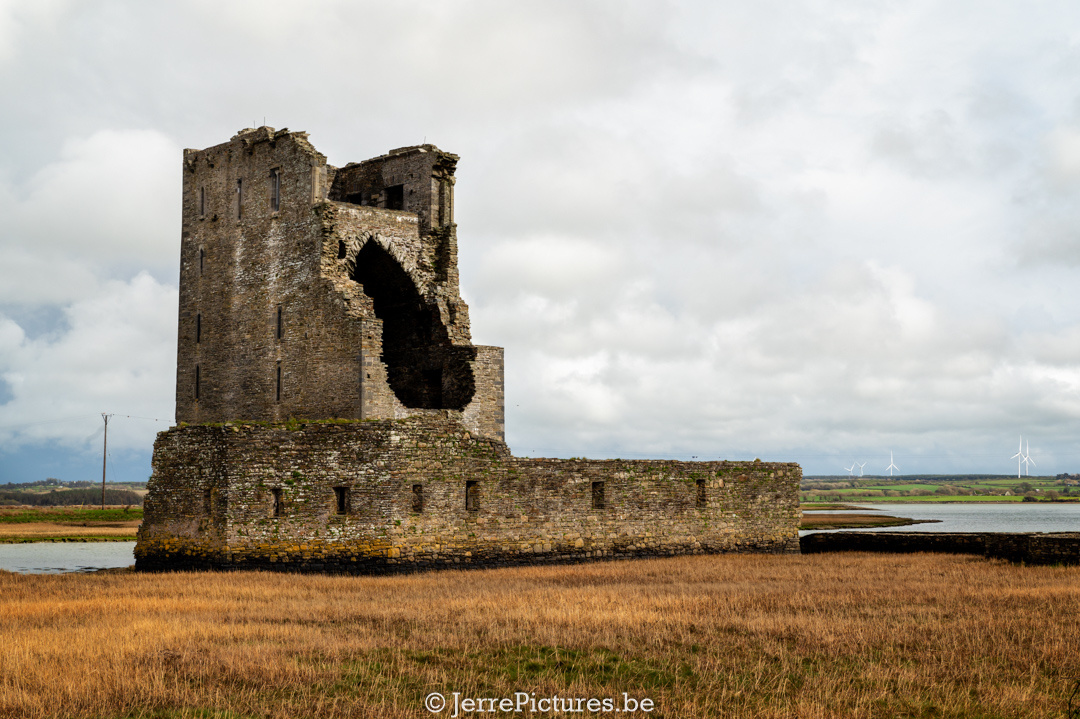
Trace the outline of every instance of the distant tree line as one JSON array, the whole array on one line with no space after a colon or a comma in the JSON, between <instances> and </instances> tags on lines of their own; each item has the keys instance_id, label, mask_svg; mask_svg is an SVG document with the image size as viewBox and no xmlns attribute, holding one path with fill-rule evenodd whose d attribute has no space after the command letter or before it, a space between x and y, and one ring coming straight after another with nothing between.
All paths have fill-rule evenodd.
<instances>
[{"instance_id":1,"label":"distant tree line","mask_svg":"<svg viewBox=\"0 0 1080 719\"><path fill-rule=\"evenodd\" d=\"M909 474L892 476L867 474L862 476L842 475L806 475L802 478L804 483L827 481L854 481L861 482L861 486L872 484L879 486L890 482L897 483L912 483L925 482L936 483L941 482L950 483L975 482L985 480L999 480L1016 479L1016 474L958 474L944 475L922 474ZM1070 478L1080 479L1080 475L1066 475L1057 475L1056 479L1066 479ZM1048 476L1032 476L1031 479L1052 479Z\"/></svg>"},{"instance_id":2,"label":"distant tree line","mask_svg":"<svg viewBox=\"0 0 1080 719\"><path fill-rule=\"evenodd\" d=\"M13 485L9 484L0 490L0 505L63 506L101 504L102 494L100 488L85 488L65 489L61 491L54 490L50 492L26 492L8 489ZM105 505L121 505L142 506L143 497L135 491L123 489L105 489Z\"/></svg>"}]
</instances>

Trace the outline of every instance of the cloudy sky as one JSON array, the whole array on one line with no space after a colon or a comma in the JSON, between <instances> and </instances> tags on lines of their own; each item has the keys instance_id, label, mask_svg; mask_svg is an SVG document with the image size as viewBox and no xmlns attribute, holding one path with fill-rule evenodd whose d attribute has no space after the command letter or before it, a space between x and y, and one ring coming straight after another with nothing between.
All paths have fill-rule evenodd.
<instances>
[{"instance_id":1,"label":"cloudy sky","mask_svg":"<svg viewBox=\"0 0 1080 719\"><path fill-rule=\"evenodd\" d=\"M808 474L839 473L855 459L881 473L892 450L903 472L1008 472L1022 432L1041 473L1080 472L1080 4L1065 1L693 2L564 0L292 1L0 0L0 482L100 477L101 411L118 414L109 425L110 462L118 479L146 479L153 437L173 421L182 148L215 145L254 123L305 131L336 166L427 140L460 155L456 192L463 296L470 302L474 342L506 347L507 439L516 454L530 456L754 458L799 461Z\"/></svg>"}]
</instances>

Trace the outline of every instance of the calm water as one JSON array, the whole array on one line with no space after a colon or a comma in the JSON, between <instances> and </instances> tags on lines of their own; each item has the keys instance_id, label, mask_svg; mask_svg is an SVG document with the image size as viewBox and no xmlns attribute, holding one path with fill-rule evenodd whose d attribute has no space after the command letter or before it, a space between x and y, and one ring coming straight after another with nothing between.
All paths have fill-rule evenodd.
<instances>
[{"instance_id":1,"label":"calm water","mask_svg":"<svg viewBox=\"0 0 1080 719\"><path fill-rule=\"evenodd\" d=\"M915 519L940 520L934 523L895 527L877 527L864 531L952 532L1080 532L1080 504L1051 504L1014 502L994 504L967 504L961 503L939 504L922 503L898 504L858 504L862 509L850 512L838 511L829 513L865 513L865 509L879 510L882 514ZM860 531L856 530L813 530L818 531Z\"/></svg>"},{"instance_id":2,"label":"calm water","mask_svg":"<svg viewBox=\"0 0 1080 719\"><path fill-rule=\"evenodd\" d=\"M859 504L854 513L876 510L888 515L921 519L936 519L940 522L899 527L874 528L867 531L966 532L1049 532L1080 531L1080 504L1007 503L1002 504ZM122 542L0 544L0 570L24 573L53 573L93 571L98 569L124 567L134 564L134 542ZM856 530L813 530L818 531L860 531ZM838 510L830 513L852 513Z\"/></svg>"},{"instance_id":3,"label":"calm water","mask_svg":"<svg viewBox=\"0 0 1080 719\"><path fill-rule=\"evenodd\" d=\"M134 553L135 542L121 542L51 543L46 542L19 544L0 544L0 570L22 573L56 573L93 571L98 569L124 567L134 564Z\"/></svg>"}]
</instances>

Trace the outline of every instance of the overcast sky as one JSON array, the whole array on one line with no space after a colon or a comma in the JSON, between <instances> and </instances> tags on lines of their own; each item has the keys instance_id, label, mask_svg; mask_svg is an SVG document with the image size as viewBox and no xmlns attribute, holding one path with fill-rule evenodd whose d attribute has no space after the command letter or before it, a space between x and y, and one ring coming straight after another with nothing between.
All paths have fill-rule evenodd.
<instances>
[{"instance_id":1,"label":"overcast sky","mask_svg":"<svg viewBox=\"0 0 1080 719\"><path fill-rule=\"evenodd\" d=\"M303 130L336 166L426 141L460 155L456 190L462 293L470 305L474 342L506 347L507 440L516 455L798 460L809 474L841 473L855 459L880 474L892 450L902 472L1009 472L1021 432L1041 473L1080 472L1080 3L1063 1L807 2L461 1L0 1L0 481L100 477L101 411L120 414L109 423L110 458L119 479L146 479L154 434L173 420L182 147L207 148L254 124Z\"/></svg>"}]
</instances>

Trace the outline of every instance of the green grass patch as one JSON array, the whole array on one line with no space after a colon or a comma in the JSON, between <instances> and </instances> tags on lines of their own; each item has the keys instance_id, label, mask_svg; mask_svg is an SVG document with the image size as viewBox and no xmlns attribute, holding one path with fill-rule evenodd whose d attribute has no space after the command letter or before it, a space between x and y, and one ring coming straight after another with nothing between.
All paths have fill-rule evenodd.
<instances>
[{"instance_id":1,"label":"green grass patch","mask_svg":"<svg viewBox=\"0 0 1080 719\"><path fill-rule=\"evenodd\" d=\"M865 508L852 505L833 503L812 503L804 503L800 505L800 509L804 511L844 510L860 510Z\"/></svg>"},{"instance_id":2,"label":"green grass patch","mask_svg":"<svg viewBox=\"0 0 1080 719\"><path fill-rule=\"evenodd\" d=\"M120 508L113 509L57 508L53 509L35 508L25 508L16 510L10 513L0 510L0 523L83 522L119 522L139 520L143 518L143 508L134 506L127 510Z\"/></svg>"},{"instance_id":3,"label":"green grass patch","mask_svg":"<svg viewBox=\"0 0 1080 719\"><path fill-rule=\"evenodd\" d=\"M866 498L864 501L872 503L987 503L1018 502L1023 500L1022 496L972 495L968 496L962 495L923 495L919 496L885 497ZM856 501L852 497L850 501Z\"/></svg>"}]
</instances>

